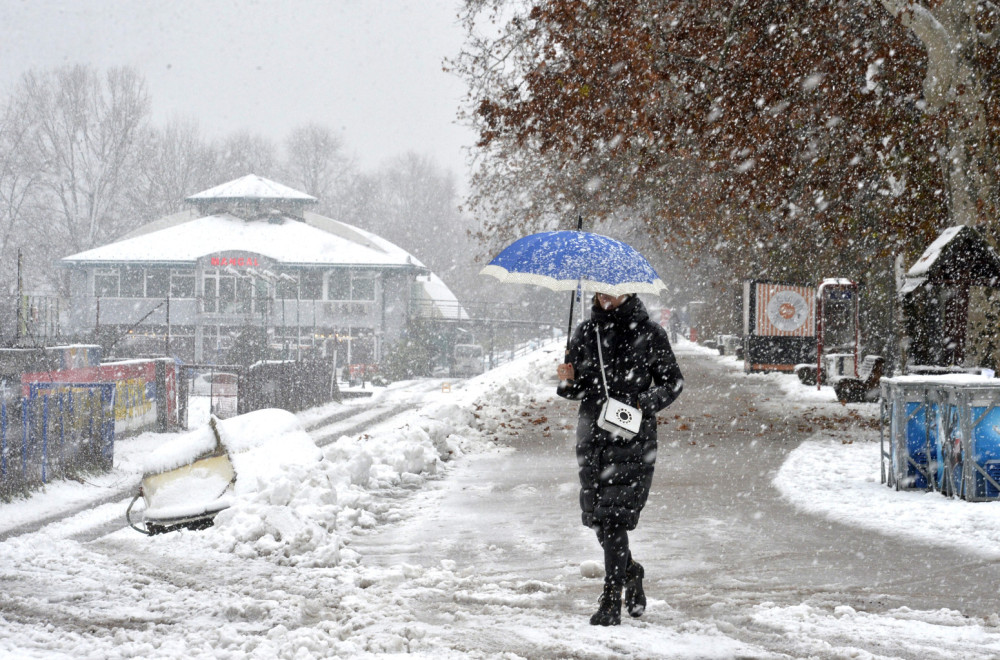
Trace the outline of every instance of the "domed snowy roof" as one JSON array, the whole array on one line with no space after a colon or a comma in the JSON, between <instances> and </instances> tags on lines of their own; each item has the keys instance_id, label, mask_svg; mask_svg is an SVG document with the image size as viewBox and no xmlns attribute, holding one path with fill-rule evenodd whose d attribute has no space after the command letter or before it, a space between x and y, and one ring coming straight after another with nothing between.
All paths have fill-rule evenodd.
<instances>
[{"instance_id":1,"label":"domed snowy roof","mask_svg":"<svg viewBox=\"0 0 1000 660\"><path fill-rule=\"evenodd\" d=\"M186 201L196 203L202 202L232 200L253 201L263 200L280 201L289 201L312 204L318 201L315 197L257 175L250 174L245 176L219 185L186 198Z\"/></svg>"}]
</instances>

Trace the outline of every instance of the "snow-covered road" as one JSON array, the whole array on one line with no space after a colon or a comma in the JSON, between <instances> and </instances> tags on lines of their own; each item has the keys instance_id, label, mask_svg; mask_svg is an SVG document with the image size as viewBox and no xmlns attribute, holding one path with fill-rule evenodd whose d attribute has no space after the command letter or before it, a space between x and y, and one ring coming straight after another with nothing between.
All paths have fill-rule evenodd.
<instances>
[{"instance_id":1,"label":"snow-covered road","mask_svg":"<svg viewBox=\"0 0 1000 660\"><path fill-rule=\"evenodd\" d=\"M370 416L362 433L331 408L302 415L328 458L314 469L290 472L261 487L258 496L227 511L210 531L144 537L126 528L93 537L96 526L121 517L124 504L115 501L25 533L25 525L110 486L59 485L27 502L0 506L0 606L0 657L156 657L271 658L356 657L410 654L420 657L853 658L1000 658L996 555L983 548L1000 529L1000 503L969 504L916 493L897 493L878 484L878 447L874 405L840 406L779 376L744 376L735 363L682 341L677 353L688 384L682 399L661 416L661 443L653 492L633 541L634 554L647 566L647 615L610 630L587 625L601 586L597 540L579 524L573 444L574 406L553 397L552 371L560 348L550 348L443 392L440 383L416 384L381 394L369 404L407 413ZM109 481L135 479L137 458L124 458ZM139 454L158 440L151 434L136 439L122 455ZM937 515L952 521L943 533L933 522Z\"/></svg>"}]
</instances>

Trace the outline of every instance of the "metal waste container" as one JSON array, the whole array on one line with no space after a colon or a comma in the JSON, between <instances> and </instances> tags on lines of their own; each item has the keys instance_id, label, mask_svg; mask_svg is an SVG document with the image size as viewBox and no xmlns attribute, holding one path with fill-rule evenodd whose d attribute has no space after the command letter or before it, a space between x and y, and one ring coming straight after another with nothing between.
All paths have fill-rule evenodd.
<instances>
[{"instance_id":1,"label":"metal waste container","mask_svg":"<svg viewBox=\"0 0 1000 660\"><path fill-rule=\"evenodd\" d=\"M1000 380L978 375L949 375L896 377L882 380L882 482L897 489L937 490L948 496L958 496L970 501L987 501L1000 499Z\"/></svg>"},{"instance_id":2,"label":"metal waste container","mask_svg":"<svg viewBox=\"0 0 1000 660\"><path fill-rule=\"evenodd\" d=\"M913 376L881 379L882 430L881 435L882 459L882 482L898 490L929 490L934 488L939 459L938 418L939 408L934 384Z\"/></svg>"}]
</instances>

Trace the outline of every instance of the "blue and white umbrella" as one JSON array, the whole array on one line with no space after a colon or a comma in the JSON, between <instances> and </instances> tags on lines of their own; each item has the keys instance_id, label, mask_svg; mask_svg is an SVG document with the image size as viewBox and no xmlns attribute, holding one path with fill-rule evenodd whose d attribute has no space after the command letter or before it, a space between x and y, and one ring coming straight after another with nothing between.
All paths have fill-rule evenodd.
<instances>
[{"instance_id":1,"label":"blue and white umbrella","mask_svg":"<svg viewBox=\"0 0 1000 660\"><path fill-rule=\"evenodd\" d=\"M621 241L595 233L576 231L549 231L522 237L499 253L481 272L505 282L540 285L553 290L576 290L579 286L584 290L598 292L616 296L628 293L640 293L657 294L666 287L646 258L633 247Z\"/></svg>"}]
</instances>

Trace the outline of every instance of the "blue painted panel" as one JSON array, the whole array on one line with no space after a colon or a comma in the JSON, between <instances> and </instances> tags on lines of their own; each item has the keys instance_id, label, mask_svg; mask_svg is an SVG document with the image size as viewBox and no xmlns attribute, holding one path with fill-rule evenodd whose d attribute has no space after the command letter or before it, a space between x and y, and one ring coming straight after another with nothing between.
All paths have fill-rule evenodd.
<instances>
[{"instance_id":1,"label":"blue painted panel","mask_svg":"<svg viewBox=\"0 0 1000 660\"><path fill-rule=\"evenodd\" d=\"M925 470L936 472L939 461L939 449L936 424L932 413L930 427L928 427L928 409L936 410L936 405L919 402L907 402L905 406L906 424L904 429L907 451L911 460ZM906 462L904 477L906 487L918 489L926 489L932 487L926 477L911 462Z\"/></svg>"},{"instance_id":2,"label":"blue painted panel","mask_svg":"<svg viewBox=\"0 0 1000 660\"><path fill-rule=\"evenodd\" d=\"M980 420L972 430L972 458L974 462L988 472L993 479L999 481L1000 465L992 464L1000 460L1000 408L994 408L987 413L988 407L973 407L971 410L973 423ZM976 492L972 495L977 498L993 498L1000 497L1000 491L990 483L977 471L975 475L975 486Z\"/></svg>"}]
</instances>

